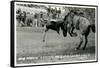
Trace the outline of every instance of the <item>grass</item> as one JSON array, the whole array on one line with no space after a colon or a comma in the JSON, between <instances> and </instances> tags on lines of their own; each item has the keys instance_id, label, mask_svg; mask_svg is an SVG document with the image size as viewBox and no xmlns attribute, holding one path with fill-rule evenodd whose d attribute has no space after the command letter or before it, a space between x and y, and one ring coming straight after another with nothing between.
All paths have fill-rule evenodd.
<instances>
[{"instance_id":1,"label":"grass","mask_svg":"<svg viewBox=\"0 0 100 68\"><path fill-rule=\"evenodd\" d=\"M43 38L43 29L41 28L39 29L31 27L20 27L16 29L17 33L17 47L16 45L17 52L16 50L17 54L16 52L17 56L17 63L20 64L27 63L25 64L32 63L41 63L46 62L44 63L53 62L61 62L76 61L90 60L94 60L95 58L95 34L91 32L89 36L88 35L89 42L88 42L86 50L75 50L75 49L79 43L79 38L77 37L72 37L68 36L64 38L62 35L58 35L55 31L50 30L47 34L46 38L46 42L42 42ZM23 57L27 58L30 57L37 57L37 59L28 59L21 61L23 60L20 60L18 59ZM55 55L56 56L62 56L57 58L57 57L55 59Z\"/></svg>"}]
</instances>

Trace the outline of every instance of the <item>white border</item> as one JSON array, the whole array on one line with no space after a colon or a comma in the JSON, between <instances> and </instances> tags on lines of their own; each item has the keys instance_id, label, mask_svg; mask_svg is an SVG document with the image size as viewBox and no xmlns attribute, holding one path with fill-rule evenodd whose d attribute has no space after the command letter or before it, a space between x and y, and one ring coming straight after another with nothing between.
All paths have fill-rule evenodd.
<instances>
[{"instance_id":1,"label":"white border","mask_svg":"<svg viewBox=\"0 0 100 68\"><path fill-rule=\"evenodd\" d=\"M14 27L15 31L14 29L15 34L14 37L15 35L14 48L15 46L14 51L15 49L14 53L15 51L14 55L15 57L14 58L15 64L13 65L18 66L22 66L35 65L43 65L50 64L54 64L67 63L65 64L70 63L75 63L79 62L77 63L82 62L90 62L97 61L97 49L98 51L97 45L98 47L97 42L97 29L98 31L97 26L99 25L96 25L96 29L95 38L95 47L96 45L95 50L95 58L96 59L92 60L78 61L74 61L62 62L54 62L50 63L52 62L48 63L44 63L32 64L34 63L26 64L16 64L17 60L16 62L17 55L16 54L16 47L17 49L16 45L17 47L16 43L17 45L16 40L16 5L17 3L24 4L32 4L32 3L20 2L14 2L14 9L15 7L14 13L14 17L15 15L14 20ZM85 6L86 5L82 6L74 5L67 4L69 5L65 4L67 5L54 4L50 4L46 3L48 4L44 3L46 4L42 3L34 3L33 1L33 4L34 4L38 5L36 4L43 5L49 5L60 6L58 7L62 6L73 7L88 8L95 8L95 24L97 24L98 23L97 18L98 14L97 16L97 7Z\"/></svg>"}]
</instances>

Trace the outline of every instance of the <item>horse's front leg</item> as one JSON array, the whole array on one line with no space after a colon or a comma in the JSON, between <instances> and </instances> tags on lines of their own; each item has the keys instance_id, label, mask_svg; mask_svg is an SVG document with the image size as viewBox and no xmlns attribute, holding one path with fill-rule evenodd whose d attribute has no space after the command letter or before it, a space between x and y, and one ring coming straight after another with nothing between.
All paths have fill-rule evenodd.
<instances>
[{"instance_id":1,"label":"horse's front leg","mask_svg":"<svg viewBox=\"0 0 100 68\"><path fill-rule=\"evenodd\" d=\"M60 35L59 30L60 32L60 28L58 27L57 26L57 30L56 30L59 35Z\"/></svg>"},{"instance_id":2,"label":"horse's front leg","mask_svg":"<svg viewBox=\"0 0 100 68\"><path fill-rule=\"evenodd\" d=\"M74 29L76 28L72 26L71 29L71 33L73 37L76 37L77 35L77 33L72 31L76 30Z\"/></svg>"},{"instance_id":3,"label":"horse's front leg","mask_svg":"<svg viewBox=\"0 0 100 68\"><path fill-rule=\"evenodd\" d=\"M75 28L76 27L74 27L70 24L66 27L68 27L68 32L71 37L78 36L74 33L73 32Z\"/></svg>"},{"instance_id":4,"label":"horse's front leg","mask_svg":"<svg viewBox=\"0 0 100 68\"><path fill-rule=\"evenodd\" d=\"M72 37L71 28L73 28L69 25L67 26L68 28L68 32L71 37Z\"/></svg>"},{"instance_id":5,"label":"horse's front leg","mask_svg":"<svg viewBox=\"0 0 100 68\"><path fill-rule=\"evenodd\" d=\"M44 35L43 38L43 42L45 42L46 32L47 34L48 29L45 29Z\"/></svg>"},{"instance_id":6,"label":"horse's front leg","mask_svg":"<svg viewBox=\"0 0 100 68\"><path fill-rule=\"evenodd\" d=\"M80 42L77 48L75 49L78 50L79 50L83 42L83 35L82 34L78 37L80 37Z\"/></svg>"}]
</instances>

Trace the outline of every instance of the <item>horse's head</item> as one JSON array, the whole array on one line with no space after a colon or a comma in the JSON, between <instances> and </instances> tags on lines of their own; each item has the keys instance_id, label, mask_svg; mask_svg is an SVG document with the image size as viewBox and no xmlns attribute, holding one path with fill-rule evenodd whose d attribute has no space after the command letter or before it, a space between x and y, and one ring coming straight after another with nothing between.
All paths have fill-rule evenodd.
<instances>
[{"instance_id":1,"label":"horse's head","mask_svg":"<svg viewBox=\"0 0 100 68\"><path fill-rule=\"evenodd\" d=\"M76 14L78 13L73 10L72 9L69 13L69 15L73 18L75 14Z\"/></svg>"}]
</instances>

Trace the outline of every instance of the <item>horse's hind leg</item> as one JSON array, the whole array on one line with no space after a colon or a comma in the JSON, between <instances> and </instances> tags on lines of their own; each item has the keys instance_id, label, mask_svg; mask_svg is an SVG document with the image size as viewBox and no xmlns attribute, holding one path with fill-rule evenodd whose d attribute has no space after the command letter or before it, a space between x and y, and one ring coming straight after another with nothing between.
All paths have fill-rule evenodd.
<instances>
[{"instance_id":1,"label":"horse's hind leg","mask_svg":"<svg viewBox=\"0 0 100 68\"><path fill-rule=\"evenodd\" d=\"M85 50L88 40L86 35L85 37L85 43L83 49L84 50Z\"/></svg>"},{"instance_id":2,"label":"horse's hind leg","mask_svg":"<svg viewBox=\"0 0 100 68\"><path fill-rule=\"evenodd\" d=\"M83 42L83 35L80 35L80 42L77 48L75 49L79 50Z\"/></svg>"},{"instance_id":3,"label":"horse's hind leg","mask_svg":"<svg viewBox=\"0 0 100 68\"><path fill-rule=\"evenodd\" d=\"M88 39L87 38L90 32L90 27L88 27L86 32L85 35L85 43L83 49L84 51L88 42Z\"/></svg>"}]
</instances>

